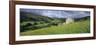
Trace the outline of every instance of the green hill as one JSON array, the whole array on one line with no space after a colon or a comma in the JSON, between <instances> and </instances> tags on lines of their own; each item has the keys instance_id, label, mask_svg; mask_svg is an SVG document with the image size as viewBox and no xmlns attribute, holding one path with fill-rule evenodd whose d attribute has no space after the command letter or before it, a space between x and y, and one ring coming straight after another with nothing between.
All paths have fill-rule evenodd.
<instances>
[{"instance_id":1,"label":"green hill","mask_svg":"<svg viewBox=\"0 0 100 45\"><path fill-rule=\"evenodd\" d=\"M45 16L40 15L38 14L26 12L20 12L20 31L22 32L30 30L34 30L46 27L49 27L53 25L57 25L59 23L63 23L65 19L58 18L60 19L56 18L52 18Z\"/></svg>"}]
</instances>

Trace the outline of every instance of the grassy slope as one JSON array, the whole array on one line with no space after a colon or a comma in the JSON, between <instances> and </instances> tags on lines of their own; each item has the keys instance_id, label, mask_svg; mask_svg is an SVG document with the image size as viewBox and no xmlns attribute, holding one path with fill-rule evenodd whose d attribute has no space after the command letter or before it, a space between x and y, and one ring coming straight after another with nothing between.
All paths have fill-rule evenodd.
<instances>
[{"instance_id":1,"label":"grassy slope","mask_svg":"<svg viewBox=\"0 0 100 45\"><path fill-rule=\"evenodd\" d=\"M53 26L45 28L34 30L30 30L25 32L21 32L21 35L45 35L58 34L69 34L82 33L89 33L90 31L89 32L90 28L90 24L89 20L87 20L83 21L75 22L68 24L57 26Z\"/></svg>"}]
</instances>

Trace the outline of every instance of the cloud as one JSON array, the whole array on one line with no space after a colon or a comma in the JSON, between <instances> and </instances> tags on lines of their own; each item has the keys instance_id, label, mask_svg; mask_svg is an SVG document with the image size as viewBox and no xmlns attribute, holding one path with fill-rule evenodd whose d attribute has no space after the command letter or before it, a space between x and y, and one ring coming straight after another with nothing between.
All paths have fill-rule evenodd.
<instances>
[{"instance_id":1,"label":"cloud","mask_svg":"<svg viewBox=\"0 0 100 45\"><path fill-rule=\"evenodd\" d=\"M20 9L20 11L23 11L37 14L50 17L54 18L52 17L61 18L69 18L67 17L75 18L79 18L87 16L90 16L90 12L88 11L77 11L65 10L52 10L48 9L50 10L46 9Z\"/></svg>"}]
</instances>

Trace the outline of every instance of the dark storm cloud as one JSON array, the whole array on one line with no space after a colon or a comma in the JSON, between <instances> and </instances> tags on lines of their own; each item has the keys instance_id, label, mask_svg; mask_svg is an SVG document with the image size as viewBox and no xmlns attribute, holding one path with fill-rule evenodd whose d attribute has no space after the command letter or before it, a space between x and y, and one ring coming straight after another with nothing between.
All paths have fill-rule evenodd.
<instances>
[{"instance_id":1,"label":"dark storm cloud","mask_svg":"<svg viewBox=\"0 0 100 45\"><path fill-rule=\"evenodd\" d=\"M88 11L77 11L65 10L56 10L44 9L25 9L21 8L20 11L28 12L37 14L50 17L63 18L71 17L72 18L79 18L87 16L90 16L90 12Z\"/></svg>"}]
</instances>

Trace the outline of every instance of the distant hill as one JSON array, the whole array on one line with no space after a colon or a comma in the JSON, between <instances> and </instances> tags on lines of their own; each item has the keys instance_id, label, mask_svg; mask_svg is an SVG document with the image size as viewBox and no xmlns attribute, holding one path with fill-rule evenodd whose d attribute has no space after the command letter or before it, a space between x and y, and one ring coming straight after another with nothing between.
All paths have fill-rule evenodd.
<instances>
[{"instance_id":1,"label":"distant hill","mask_svg":"<svg viewBox=\"0 0 100 45\"><path fill-rule=\"evenodd\" d=\"M85 16L87 17L78 18L73 19L76 21L85 20L90 20L90 16Z\"/></svg>"},{"instance_id":2,"label":"distant hill","mask_svg":"<svg viewBox=\"0 0 100 45\"><path fill-rule=\"evenodd\" d=\"M20 12L20 16L21 22L26 21L44 21L49 22L50 20L54 20L54 19L44 16L43 16L36 14L25 12Z\"/></svg>"}]
</instances>

